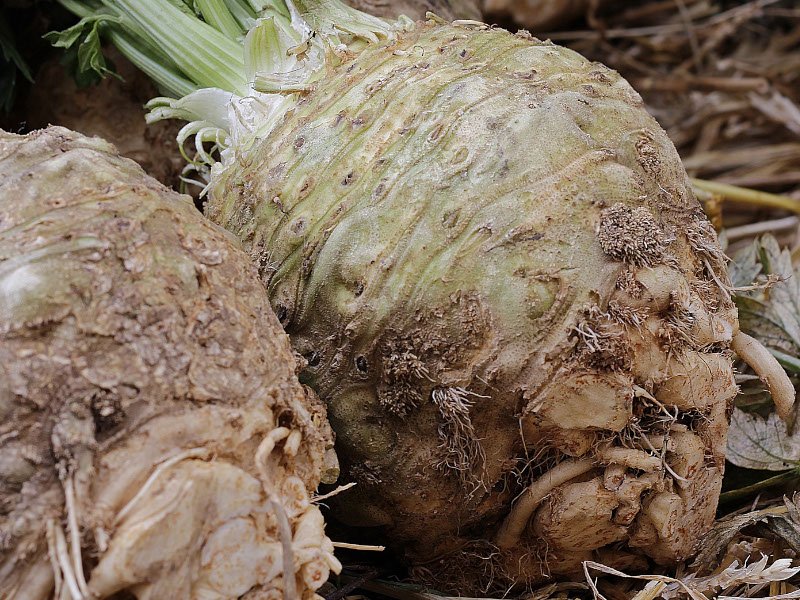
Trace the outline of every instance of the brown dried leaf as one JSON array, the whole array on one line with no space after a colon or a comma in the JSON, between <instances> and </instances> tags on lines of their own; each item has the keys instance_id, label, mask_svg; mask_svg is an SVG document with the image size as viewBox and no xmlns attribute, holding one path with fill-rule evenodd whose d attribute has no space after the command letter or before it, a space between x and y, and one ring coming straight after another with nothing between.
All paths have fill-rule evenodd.
<instances>
[{"instance_id":1,"label":"brown dried leaf","mask_svg":"<svg viewBox=\"0 0 800 600\"><path fill-rule=\"evenodd\" d=\"M705 577L698 577L692 574L682 578L677 578L659 575L629 575L596 562L588 561L584 562L584 571L595 598L599 600L606 600L599 591L589 573L590 569L610 575L631 579L643 580L652 582L634 598L641 600L648 598L662 598L666 600L705 600L722 597L726 591L730 593L743 586L760 586L774 582L785 581L800 572L800 567L792 567L792 559L779 559L771 562L769 557L765 556L753 563L741 565L736 560L721 572Z\"/></svg>"},{"instance_id":2,"label":"brown dried leaf","mask_svg":"<svg viewBox=\"0 0 800 600\"><path fill-rule=\"evenodd\" d=\"M765 524L768 530L784 541L796 552L800 552L800 496L792 500L784 498L784 504L777 505L743 514L729 516L718 520L712 529L704 538L700 546L701 550L691 566L697 572L709 571L715 568L734 540L741 535L742 530L750 526L761 523Z\"/></svg>"},{"instance_id":3,"label":"brown dried leaf","mask_svg":"<svg viewBox=\"0 0 800 600\"><path fill-rule=\"evenodd\" d=\"M787 425L773 411L766 420L756 414L748 413L734 407L728 437L727 460L740 467L758 470L775 471L785 471L797 466L800 461L800 429L796 429L790 436L787 430Z\"/></svg>"}]
</instances>

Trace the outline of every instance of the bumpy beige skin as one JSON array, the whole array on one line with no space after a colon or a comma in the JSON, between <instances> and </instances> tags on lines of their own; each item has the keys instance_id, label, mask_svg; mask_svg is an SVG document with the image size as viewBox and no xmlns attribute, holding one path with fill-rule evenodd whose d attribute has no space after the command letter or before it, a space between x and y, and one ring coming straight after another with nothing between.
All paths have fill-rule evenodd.
<instances>
[{"instance_id":1,"label":"bumpy beige skin","mask_svg":"<svg viewBox=\"0 0 800 600\"><path fill-rule=\"evenodd\" d=\"M644 109L640 98L616 73L555 45L497 30L421 26L389 48L373 46L327 75L273 133L222 174L208 207L209 216L241 236L268 287L275 310L297 349L310 363L303 376L328 404L346 479L360 483L339 501L338 517L356 525L382 526L415 564L446 558L426 569L465 593L492 576L525 582L577 571L581 560L596 557L618 565L643 552L662 564L684 559L713 518L723 473L728 404L736 391L728 348L737 326L735 309L726 292L723 258L670 140ZM477 555L494 557L465 567Z\"/></svg>"},{"instance_id":2,"label":"bumpy beige skin","mask_svg":"<svg viewBox=\"0 0 800 600\"><path fill-rule=\"evenodd\" d=\"M310 598L337 565L319 513L308 495L335 464L330 455L331 438L323 407L294 377L295 358L245 254L231 236L204 220L188 198L167 190L104 141L53 127L23 137L0 132L0 557L0 598L104 598L124 590L140 599Z\"/></svg>"}]
</instances>

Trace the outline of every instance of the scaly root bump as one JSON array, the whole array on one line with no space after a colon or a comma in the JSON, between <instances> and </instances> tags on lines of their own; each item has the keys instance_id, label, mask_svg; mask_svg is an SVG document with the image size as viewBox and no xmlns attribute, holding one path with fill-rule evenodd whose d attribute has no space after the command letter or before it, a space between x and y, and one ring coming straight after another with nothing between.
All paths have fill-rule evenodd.
<instances>
[{"instance_id":1,"label":"scaly root bump","mask_svg":"<svg viewBox=\"0 0 800 600\"><path fill-rule=\"evenodd\" d=\"M785 372L776 359L761 343L752 337L740 331L733 337L731 348L741 359L753 369L766 384L771 395L778 414L784 421L788 422L792 420L795 397L795 389Z\"/></svg>"}]
</instances>

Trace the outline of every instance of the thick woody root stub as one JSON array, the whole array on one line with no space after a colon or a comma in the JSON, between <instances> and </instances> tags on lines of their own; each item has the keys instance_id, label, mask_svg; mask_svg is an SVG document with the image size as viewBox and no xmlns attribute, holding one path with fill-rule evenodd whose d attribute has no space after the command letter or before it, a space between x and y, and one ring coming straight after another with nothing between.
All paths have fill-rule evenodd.
<instances>
[{"instance_id":1,"label":"thick woody root stub","mask_svg":"<svg viewBox=\"0 0 800 600\"><path fill-rule=\"evenodd\" d=\"M740 331L733 339L732 350L764 380L775 404L776 410L781 418L786 421L792 420L794 416L793 410L796 393L793 385L775 357L756 339Z\"/></svg>"},{"instance_id":2,"label":"thick woody root stub","mask_svg":"<svg viewBox=\"0 0 800 600\"><path fill-rule=\"evenodd\" d=\"M588 459L563 462L554 467L525 490L521 496L517 499L512 511L506 519L496 537L497 545L502 549L512 548L517 544L532 514L546 496L550 494L554 489L592 470L593 466L592 461Z\"/></svg>"},{"instance_id":3,"label":"thick woody root stub","mask_svg":"<svg viewBox=\"0 0 800 600\"><path fill-rule=\"evenodd\" d=\"M491 554L498 585L532 585L545 578L580 573L580 562L600 553L636 560L643 555L664 564L683 559L713 518L723 469L728 404L735 395L731 344L738 328L720 247L693 194L678 154L631 87L615 73L551 43L494 29L426 23L402 32L389 45L373 44L344 64L331 66L293 111L239 161L220 169L207 205L209 216L238 234L256 261L275 266L262 274L297 352L315 358L303 374L326 401L348 478L361 484L332 500L332 513L349 525L380 528L409 562L434 572L446 561L455 566L477 539L504 548ZM458 579L436 581L437 587L464 593L486 589L479 573L446 571Z\"/></svg>"},{"instance_id":4,"label":"thick woody root stub","mask_svg":"<svg viewBox=\"0 0 800 600\"><path fill-rule=\"evenodd\" d=\"M0 529L5 533L0 551L1 597L96 599L126 593L139 598L209 598L255 597L279 600L310 599L330 575L340 569L320 513L309 497L322 478L334 479L336 465L324 408L295 378L295 358L247 258L227 234L201 218L188 198L176 195L148 177L131 161L120 158L110 145L57 127L23 136L0 133L0 381Z\"/></svg>"}]
</instances>

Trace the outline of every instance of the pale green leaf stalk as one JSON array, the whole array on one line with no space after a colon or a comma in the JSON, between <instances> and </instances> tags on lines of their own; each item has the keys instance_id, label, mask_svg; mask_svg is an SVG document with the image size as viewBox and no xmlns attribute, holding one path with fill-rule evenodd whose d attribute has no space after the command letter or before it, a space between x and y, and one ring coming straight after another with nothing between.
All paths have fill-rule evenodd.
<instances>
[{"instance_id":1,"label":"pale green leaf stalk","mask_svg":"<svg viewBox=\"0 0 800 600\"><path fill-rule=\"evenodd\" d=\"M236 39L244 34L241 22L236 19L229 7L215 0L195 0L197 8L205 21L230 39Z\"/></svg>"},{"instance_id":2,"label":"pale green leaf stalk","mask_svg":"<svg viewBox=\"0 0 800 600\"><path fill-rule=\"evenodd\" d=\"M625 562L643 554L662 565L684 560L713 521L723 473L729 403L736 393L730 350L738 351L769 383L786 379L774 359L764 361L757 342L740 334L722 251L670 140L644 108L640 97L617 73L548 42L474 23L374 19L335 0L260 0L249 5L257 17L244 37L221 15L228 2L207 0L204 21L161 1L103 0L101 11L122 18L105 26L171 58L164 74L189 81L195 90L150 102L151 119L180 118L190 122L180 133L181 144L194 136L196 153L209 169L208 217L238 235L254 261L293 347L309 361L301 376L326 401L347 480L360 484L332 500L334 514L351 525L378 527L437 587L466 594L581 573L581 562L594 558ZM785 415L794 399L775 394Z\"/></svg>"}]
</instances>

